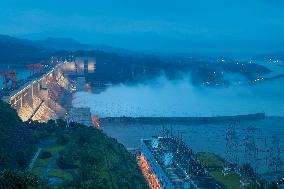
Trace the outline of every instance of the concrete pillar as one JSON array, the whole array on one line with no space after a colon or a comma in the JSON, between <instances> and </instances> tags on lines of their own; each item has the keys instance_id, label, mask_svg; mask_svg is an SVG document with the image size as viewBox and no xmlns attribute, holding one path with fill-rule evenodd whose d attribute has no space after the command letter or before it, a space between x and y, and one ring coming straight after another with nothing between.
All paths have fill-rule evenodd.
<instances>
[{"instance_id":1,"label":"concrete pillar","mask_svg":"<svg viewBox=\"0 0 284 189\"><path fill-rule=\"evenodd\" d=\"M20 106L22 109L23 105L23 98L21 93L20 95Z\"/></svg>"},{"instance_id":2,"label":"concrete pillar","mask_svg":"<svg viewBox=\"0 0 284 189\"><path fill-rule=\"evenodd\" d=\"M33 101L34 95L34 91L33 82L31 85L31 95Z\"/></svg>"},{"instance_id":3,"label":"concrete pillar","mask_svg":"<svg viewBox=\"0 0 284 189\"><path fill-rule=\"evenodd\" d=\"M47 88L46 83L46 78L43 78L41 81L41 89L46 89Z\"/></svg>"}]
</instances>

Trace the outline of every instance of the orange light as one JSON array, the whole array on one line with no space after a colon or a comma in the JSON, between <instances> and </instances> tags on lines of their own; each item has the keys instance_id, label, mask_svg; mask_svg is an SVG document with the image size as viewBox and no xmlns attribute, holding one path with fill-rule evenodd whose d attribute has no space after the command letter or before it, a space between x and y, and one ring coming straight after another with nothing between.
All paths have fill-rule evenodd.
<instances>
[{"instance_id":1,"label":"orange light","mask_svg":"<svg viewBox=\"0 0 284 189\"><path fill-rule=\"evenodd\" d=\"M99 128L100 126L100 122L98 117L96 116L92 116L92 122L94 126L94 127Z\"/></svg>"},{"instance_id":2,"label":"orange light","mask_svg":"<svg viewBox=\"0 0 284 189\"><path fill-rule=\"evenodd\" d=\"M145 157L143 156L145 155L141 155L137 157L138 161L138 164L141 170L143 175L148 183L148 184L150 188L151 189L162 189L161 185L160 185L159 181L156 176L151 170L149 165Z\"/></svg>"},{"instance_id":3,"label":"orange light","mask_svg":"<svg viewBox=\"0 0 284 189\"><path fill-rule=\"evenodd\" d=\"M91 92L91 85L90 84L86 84L86 90L87 92Z\"/></svg>"}]
</instances>

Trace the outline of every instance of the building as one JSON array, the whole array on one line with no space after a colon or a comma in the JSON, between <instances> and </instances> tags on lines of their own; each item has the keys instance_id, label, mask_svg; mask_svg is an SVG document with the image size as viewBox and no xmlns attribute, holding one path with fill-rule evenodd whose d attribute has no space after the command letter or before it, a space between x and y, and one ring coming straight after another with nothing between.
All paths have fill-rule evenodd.
<instances>
[{"instance_id":1,"label":"building","mask_svg":"<svg viewBox=\"0 0 284 189\"><path fill-rule=\"evenodd\" d=\"M94 57L76 57L75 60L75 66L77 71L77 75L80 75L88 73L93 73L95 72L96 64L96 58Z\"/></svg>"},{"instance_id":2,"label":"building","mask_svg":"<svg viewBox=\"0 0 284 189\"><path fill-rule=\"evenodd\" d=\"M202 162L200 162L189 147L180 139L176 137L157 137L155 136L150 139L141 139L141 157L146 160L150 167L151 172L155 174L155 178L159 181L160 188L171 189L220 189L222 188L213 177L210 176Z\"/></svg>"},{"instance_id":3,"label":"building","mask_svg":"<svg viewBox=\"0 0 284 189\"><path fill-rule=\"evenodd\" d=\"M93 126L91 113L90 108L78 108L73 107L70 111L68 117L68 123L73 122L82 124L88 126Z\"/></svg>"},{"instance_id":4,"label":"building","mask_svg":"<svg viewBox=\"0 0 284 189\"><path fill-rule=\"evenodd\" d=\"M94 57L75 57L73 61L67 64L63 65L62 69L65 74L71 76L83 76L87 74L91 74L95 72L96 68L96 58Z\"/></svg>"},{"instance_id":5,"label":"building","mask_svg":"<svg viewBox=\"0 0 284 189\"><path fill-rule=\"evenodd\" d=\"M86 81L85 77L77 77L75 80L74 85L75 83L76 91L80 91L78 92L82 91L86 91Z\"/></svg>"}]
</instances>

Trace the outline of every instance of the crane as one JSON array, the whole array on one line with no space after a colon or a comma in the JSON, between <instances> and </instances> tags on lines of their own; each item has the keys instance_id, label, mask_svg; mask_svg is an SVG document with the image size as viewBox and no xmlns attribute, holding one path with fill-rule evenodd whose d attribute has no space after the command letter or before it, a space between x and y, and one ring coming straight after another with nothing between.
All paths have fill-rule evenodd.
<instances>
[{"instance_id":1,"label":"crane","mask_svg":"<svg viewBox=\"0 0 284 189\"><path fill-rule=\"evenodd\" d=\"M17 73L13 70L11 70L8 72L4 71L0 72L0 76L4 77L3 78L3 83L5 91L6 90L8 90L8 84L11 79L12 83L12 88L15 89L17 85L16 74Z\"/></svg>"}]
</instances>

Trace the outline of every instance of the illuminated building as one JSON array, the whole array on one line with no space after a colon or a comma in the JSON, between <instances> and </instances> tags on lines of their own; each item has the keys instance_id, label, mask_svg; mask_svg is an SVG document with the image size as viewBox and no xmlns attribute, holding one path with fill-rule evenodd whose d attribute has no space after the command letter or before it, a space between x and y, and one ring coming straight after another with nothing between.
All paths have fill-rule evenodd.
<instances>
[{"instance_id":1,"label":"illuminated building","mask_svg":"<svg viewBox=\"0 0 284 189\"><path fill-rule=\"evenodd\" d=\"M221 189L222 187L210 176L205 167L196 157L193 153L191 149L181 140L176 137L152 137L152 139L145 139L141 140L141 156L149 167L150 171L159 184L158 188L173 189ZM154 179L149 183L149 179L145 177L151 187ZM141 169L144 175L145 176L145 169Z\"/></svg>"},{"instance_id":2,"label":"illuminated building","mask_svg":"<svg viewBox=\"0 0 284 189\"><path fill-rule=\"evenodd\" d=\"M69 124L70 123L73 122L82 124L88 126L93 126L92 118L90 108L78 108L72 107L70 111L67 119Z\"/></svg>"}]
</instances>

